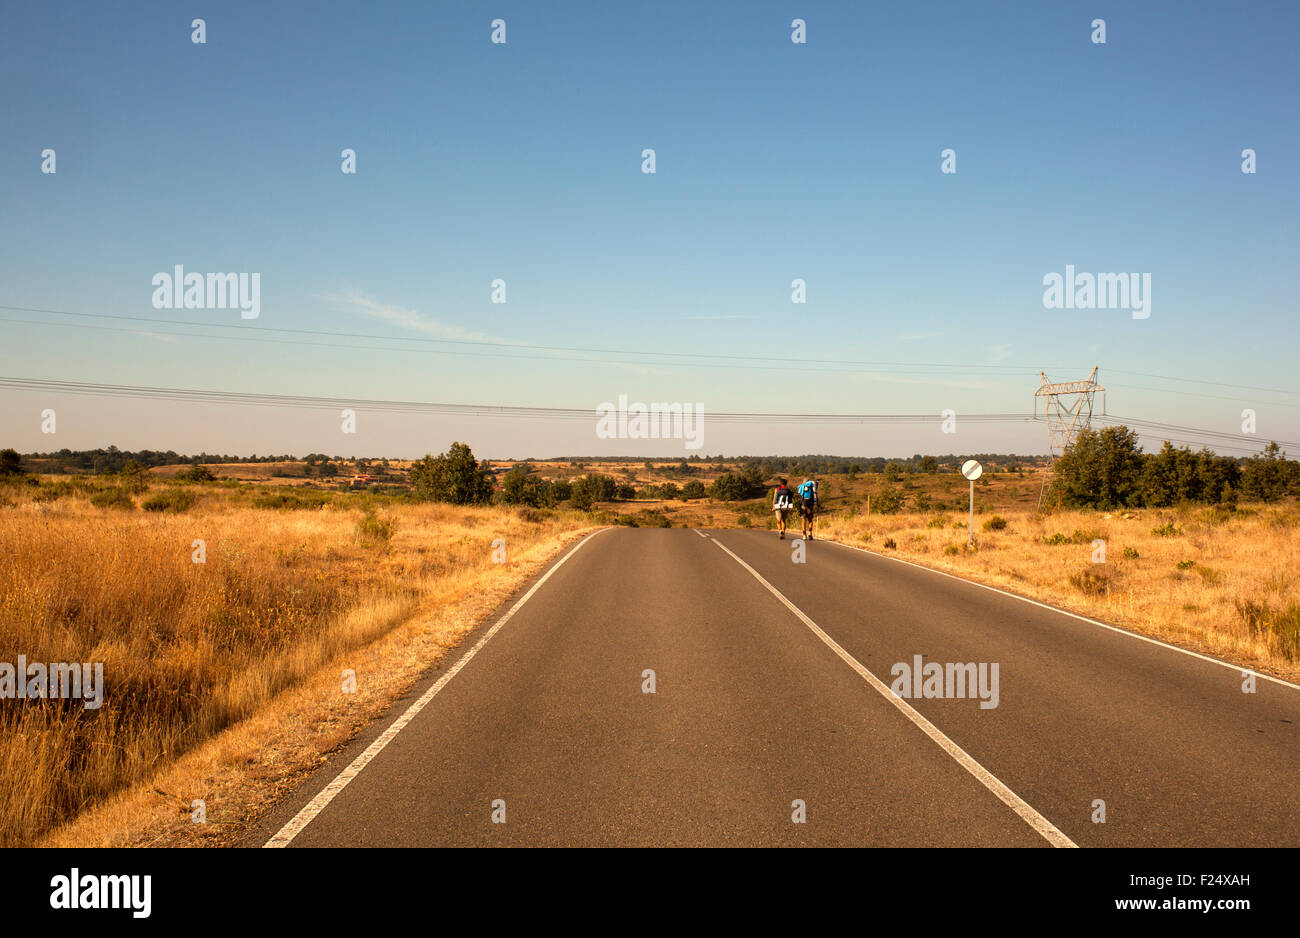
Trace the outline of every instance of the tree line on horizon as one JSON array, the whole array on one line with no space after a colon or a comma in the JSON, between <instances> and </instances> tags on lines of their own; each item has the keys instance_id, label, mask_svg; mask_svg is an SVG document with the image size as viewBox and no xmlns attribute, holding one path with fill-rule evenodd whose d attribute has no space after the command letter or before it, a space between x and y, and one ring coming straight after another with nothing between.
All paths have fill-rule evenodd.
<instances>
[{"instance_id":1,"label":"tree line on horizon","mask_svg":"<svg viewBox=\"0 0 1300 938\"><path fill-rule=\"evenodd\" d=\"M456 441L446 452L414 461L409 471L410 490L416 499L457 504L485 504L493 501L544 508L565 502L582 511L598 503L643 497L687 500L708 497L723 501L744 501L764 495L770 479L782 476L880 473L890 482L912 473L931 474L958 463L962 457L917 455L910 460L862 459L817 456L748 458L716 461L714 468L722 471L708 486L694 478L679 486L672 481L635 488L630 482L592 471L574 480L548 480L532 474L526 462L505 472L499 497L490 460L477 460L468 444ZM1300 463L1288 458L1275 441L1252 457L1220 457L1207 448L1196 451L1166 441L1157 453L1143 453L1136 432L1122 426L1083 430L1054 465L1050 497L1062 506L1091 508L1164 507L1184 502L1234 505L1240 497L1269 502L1300 492ZM107 450L61 451L55 455L74 467L106 474L135 474L152 465L187 464L191 467L181 478L191 482L211 481L208 460L251 462L288 461L293 457L185 457L170 451L122 451L110 446ZM685 458L662 467L647 459L645 467L664 475L691 476L700 469ZM11 448L0 451L0 476L22 475L24 457ZM1021 468L1015 458L981 454L981 461L1002 460L1004 469ZM326 454L309 454L307 465L334 468Z\"/></svg>"},{"instance_id":2,"label":"tree line on horizon","mask_svg":"<svg viewBox=\"0 0 1300 938\"><path fill-rule=\"evenodd\" d=\"M711 467L718 472L724 464L756 468L760 474L769 477L784 473L814 475L885 472L891 464L905 470L909 466L920 472L937 472L941 465L954 465L967 458L998 466L1040 465L1045 457L1010 454L915 454L910 457L849 457L815 454L795 456L684 456L673 459L646 459L642 457L559 457L548 461L565 462L580 468L591 462L644 462L647 468L668 475L691 476ZM145 449L134 451L110 447L82 450L63 449L56 451L18 454L22 460L39 460L50 465L42 468L51 472L90 472L98 474L118 474L131 462L145 468L177 465L251 464L304 462L310 465L355 463L360 469L376 465L388 466L389 458L348 458L313 452L301 458L291 454L243 456L202 452L194 455ZM531 457L519 462L528 463L542 461Z\"/></svg>"},{"instance_id":3,"label":"tree line on horizon","mask_svg":"<svg viewBox=\"0 0 1300 938\"><path fill-rule=\"evenodd\" d=\"M1288 458L1276 442L1270 442L1263 452L1246 458L1218 456L1206 447L1196 451L1165 441L1157 453L1143 453L1136 433L1123 425L1082 431L1054 464L1051 495L1064 506L1106 509L1133 507L1166 507L1181 503L1235 505L1239 497L1272 503L1290 494L1300 494L1300 462Z\"/></svg>"}]
</instances>

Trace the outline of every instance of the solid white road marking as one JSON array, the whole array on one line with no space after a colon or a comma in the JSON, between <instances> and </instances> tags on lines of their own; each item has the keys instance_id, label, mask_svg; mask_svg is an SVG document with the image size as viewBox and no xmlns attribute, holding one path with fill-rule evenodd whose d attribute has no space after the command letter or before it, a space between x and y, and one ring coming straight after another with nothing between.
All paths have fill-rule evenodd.
<instances>
[{"instance_id":1,"label":"solid white road marking","mask_svg":"<svg viewBox=\"0 0 1300 938\"><path fill-rule=\"evenodd\" d=\"M749 572L866 682L943 749L969 773L1055 847L1078 847L1073 841L1003 783L905 701L896 695L778 590L745 561L715 538L715 544Z\"/></svg>"},{"instance_id":2,"label":"solid white road marking","mask_svg":"<svg viewBox=\"0 0 1300 938\"><path fill-rule=\"evenodd\" d=\"M266 843L265 848L285 847L395 738L398 733L414 719L443 688L516 613L568 559L593 538L608 529L602 529L584 538L547 571L519 600L515 602L469 651L465 654L392 724Z\"/></svg>"},{"instance_id":3,"label":"solid white road marking","mask_svg":"<svg viewBox=\"0 0 1300 938\"><path fill-rule=\"evenodd\" d=\"M1263 673L1189 650L1078 614L1005 590L897 557L883 554L838 541L826 541L835 545L883 559L901 563L1025 602L1135 639L1172 650L1243 674L1248 673L1291 689L1300 690L1300 685Z\"/></svg>"},{"instance_id":4,"label":"solid white road marking","mask_svg":"<svg viewBox=\"0 0 1300 938\"><path fill-rule=\"evenodd\" d=\"M692 529L699 535L704 538L708 539L710 536L701 530L697 529Z\"/></svg>"}]
</instances>

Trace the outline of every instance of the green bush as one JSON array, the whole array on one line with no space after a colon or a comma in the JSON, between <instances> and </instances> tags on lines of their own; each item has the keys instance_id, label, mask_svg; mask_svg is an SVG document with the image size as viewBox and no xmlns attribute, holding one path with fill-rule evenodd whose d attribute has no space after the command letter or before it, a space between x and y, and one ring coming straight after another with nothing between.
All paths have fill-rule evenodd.
<instances>
[{"instance_id":1,"label":"green bush","mask_svg":"<svg viewBox=\"0 0 1300 938\"><path fill-rule=\"evenodd\" d=\"M883 487L871 498L871 506L872 510L881 514L895 514L902 510L905 498L901 492L889 487Z\"/></svg>"},{"instance_id":2,"label":"green bush","mask_svg":"<svg viewBox=\"0 0 1300 938\"><path fill-rule=\"evenodd\" d=\"M134 502L129 493L119 487L111 487L94 494L90 499L91 504L99 508L110 508L132 510L136 507Z\"/></svg>"},{"instance_id":3,"label":"green bush","mask_svg":"<svg viewBox=\"0 0 1300 938\"><path fill-rule=\"evenodd\" d=\"M681 490L680 497L683 500L689 500L703 498L707 495L705 487L701 481L697 480L691 480L684 484Z\"/></svg>"},{"instance_id":4,"label":"green bush","mask_svg":"<svg viewBox=\"0 0 1300 938\"><path fill-rule=\"evenodd\" d=\"M258 508L288 510L318 509L332 502L332 497L328 493L310 490L301 492L265 492L255 497L253 505Z\"/></svg>"},{"instance_id":5,"label":"green bush","mask_svg":"<svg viewBox=\"0 0 1300 938\"><path fill-rule=\"evenodd\" d=\"M18 475L23 473L21 456L17 451L11 448L0 450L0 476Z\"/></svg>"},{"instance_id":6,"label":"green bush","mask_svg":"<svg viewBox=\"0 0 1300 938\"><path fill-rule=\"evenodd\" d=\"M1183 530L1177 526L1171 521L1152 529L1151 534L1157 537L1175 537L1183 535Z\"/></svg>"},{"instance_id":7,"label":"green bush","mask_svg":"<svg viewBox=\"0 0 1300 938\"><path fill-rule=\"evenodd\" d=\"M428 455L411 466L408 476L416 498L459 504L482 504L490 501L494 488L494 476L487 462L479 464L468 445L456 441L447 452L436 456Z\"/></svg>"},{"instance_id":8,"label":"green bush","mask_svg":"<svg viewBox=\"0 0 1300 938\"><path fill-rule=\"evenodd\" d=\"M177 475L177 479L183 482L190 482L194 483L215 481L216 477L206 465L196 464L187 469Z\"/></svg>"},{"instance_id":9,"label":"green bush","mask_svg":"<svg viewBox=\"0 0 1300 938\"><path fill-rule=\"evenodd\" d=\"M391 520L378 517L373 511L365 514L358 522L356 528L358 538L361 543L370 546L386 546L391 540L395 526Z\"/></svg>"},{"instance_id":10,"label":"green bush","mask_svg":"<svg viewBox=\"0 0 1300 938\"><path fill-rule=\"evenodd\" d=\"M141 507L147 511L181 513L186 511L194 505L197 499L195 493L179 488L170 488L164 491L154 494L141 503Z\"/></svg>"},{"instance_id":11,"label":"green bush","mask_svg":"<svg viewBox=\"0 0 1300 938\"><path fill-rule=\"evenodd\" d=\"M524 504L535 508L552 506L557 501L552 483L538 477L532 477L523 466L515 466L504 476L503 483L502 501L508 504Z\"/></svg>"},{"instance_id":12,"label":"green bush","mask_svg":"<svg viewBox=\"0 0 1300 938\"><path fill-rule=\"evenodd\" d=\"M618 485L613 478L597 473L590 473L574 481L571 486L571 505L580 510L588 510L597 502L615 500L618 494Z\"/></svg>"},{"instance_id":13,"label":"green bush","mask_svg":"<svg viewBox=\"0 0 1300 938\"><path fill-rule=\"evenodd\" d=\"M750 469L739 472L726 472L716 478L708 490L709 496L722 501L739 501L758 497L764 494L765 488L756 471Z\"/></svg>"},{"instance_id":14,"label":"green bush","mask_svg":"<svg viewBox=\"0 0 1300 938\"><path fill-rule=\"evenodd\" d=\"M983 523L983 530L988 531L1001 531L1006 529L1008 524L1005 518L999 515L994 515Z\"/></svg>"}]
</instances>

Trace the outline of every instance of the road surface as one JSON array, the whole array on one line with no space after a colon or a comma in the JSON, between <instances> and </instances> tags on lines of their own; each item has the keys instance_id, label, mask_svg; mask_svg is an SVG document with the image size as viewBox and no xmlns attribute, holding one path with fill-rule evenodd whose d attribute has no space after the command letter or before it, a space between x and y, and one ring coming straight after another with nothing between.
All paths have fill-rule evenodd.
<instances>
[{"instance_id":1,"label":"road surface","mask_svg":"<svg viewBox=\"0 0 1300 938\"><path fill-rule=\"evenodd\" d=\"M807 543L804 563L792 563L792 542L767 531L616 528L591 534L524 589L418 685L381 720L310 777L251 833L250 846L702 845L1005 846L1292 846L1300 844L1300 687L1259 677L1254 694L1242 693L1242 671L991 589L899 561L823 541ZM997 707L982 707L969 688L964 698L901 698L890 692L896 664L913 662L998 664Z\"/></svg>"}]
</instances>

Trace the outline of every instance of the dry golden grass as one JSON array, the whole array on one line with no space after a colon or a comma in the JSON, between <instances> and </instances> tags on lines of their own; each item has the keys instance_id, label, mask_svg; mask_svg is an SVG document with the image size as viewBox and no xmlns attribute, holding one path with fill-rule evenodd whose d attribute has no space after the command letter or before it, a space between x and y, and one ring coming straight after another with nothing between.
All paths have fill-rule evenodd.
<instances>
[{"instance_id":1,"label":"dry golden grass","mask_svg":"<svg viewBox=\"0 0 1300 938\"><path fill-rule=\"evenodd\" d=\"M1300 676L1300 511L1290 505L1281 507L1253 506L1234 512L1213 508L1149 509L1118 512L1062 511L1040 514L1025 510L1001 512L1006 529L984 529L992 514L976 514L975 550L967 549L967 514L830 515L818 522L817 536L897 556L1014 592L1246 666L1294 680ZM1093 562L1095 538L1105 540L1105 565Z\"/></svg>"},{"instance_id":2,"label":"dry golden grass","mask_svg":"<svg viewBox=\"0 0 1300 938\"><path fill-rule=\"evenodd\" d=\"M277 695L318 675L323 665L366 646L416 615L463 603L474 593L509 591L525 574L519 564L492 564L492 541L503 537L511 560L557 550L563 533L588 524L582 517L506 509L396 504L380 510L363 497L339 497L322 509L282 511L248 507L241 494L204 486L197 506L181 515L95 507L75 493L38 501L46 487L6 489L0 520L0 661L104 662L105 704L89 711L77 701L0 701L0 845L23 845L123 788L149 779L199 744L261 711ZM206 541L206 563L192 563L193 540Z\"/></svg>"}]
</instances>

